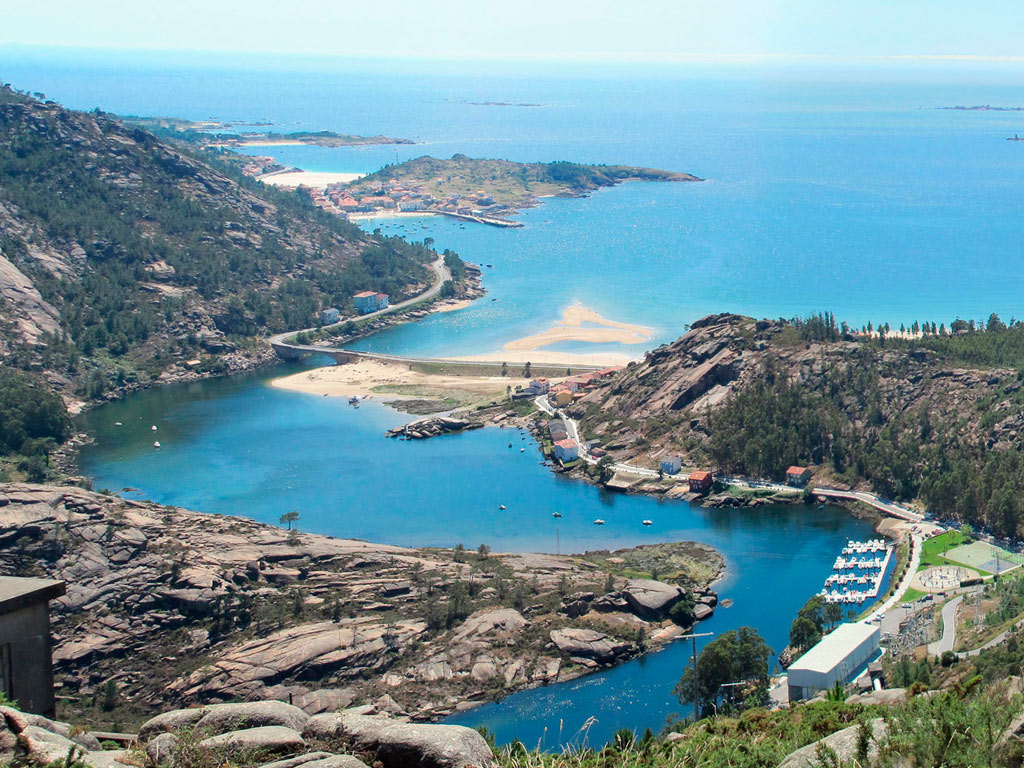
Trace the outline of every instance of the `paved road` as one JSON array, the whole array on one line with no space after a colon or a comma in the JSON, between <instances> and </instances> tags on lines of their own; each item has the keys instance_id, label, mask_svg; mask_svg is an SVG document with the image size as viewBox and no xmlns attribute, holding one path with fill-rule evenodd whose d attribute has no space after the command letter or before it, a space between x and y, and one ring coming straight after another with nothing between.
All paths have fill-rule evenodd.
<instances>
[{"instance_id":1,"label":"paved road","mask_svg":"<svg viewBox=\"0 0 1024 768\"><path fill-rule=\"evenodd\" d=\"M956 612L963 600L963 594L949 601L943 606L941 614L943 625L943 633L941 638L928 646L928 655L938 656L947 651L952 651L955 645L956 631Z\"/></svg>"},{"instance_id":2,"label":"paved road","mask_svg":"<svg viewBox=\"0 0 1024 768\"><path fill-rule=\"evenodd\" d=\"M438 295L445 281L451 278L450 270L445 266L443 256L439 256L431 265L435 278L434 283L424 292L414 297L373 312L361 315L356 318L345 318L334 324L322 326L323 329L337 328L352 320L363 320L372 319L404 309L415 303L433 298ZM288 346L302 351L323 352L330 348L305 345L286 344L285 339L303 332L310 332L321 329L315 328L308 328L297 331L291 331L275 335L269 338L269 343Z\"/></svg>"},{"instance_id":3,"label":"paved road","mask_svg":"<svg viewBox=\"0 0 1024 768\"><path fill-rule=\"evenodd\" d=\"M861 491L850 491L816 487L811 490L814 494L832 498L840 498L861 501L892 516L911 522L920 522L924 521L924 515L897 504L883 500L875 494Z\"/></svg>"},{"instance_id":4,"label":"paved road","mask_svg":"<svg viewBox=\"0 0 1024 768\"><path fill-rule=\"evenodd\" d=\"M879 606L868 616L861 621L866 623L884 614L899 603L903 596L909 588L920 565L922 550L923 539L919 534L913 533L911 537L912 557L905 573L892 596Z\"/></svg>"}]
</instances>

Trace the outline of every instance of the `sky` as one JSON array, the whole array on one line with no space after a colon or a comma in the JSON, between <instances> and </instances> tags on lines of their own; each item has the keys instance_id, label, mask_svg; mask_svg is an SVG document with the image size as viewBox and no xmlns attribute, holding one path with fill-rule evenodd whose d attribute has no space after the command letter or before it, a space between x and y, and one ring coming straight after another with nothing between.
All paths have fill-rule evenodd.
<instances>
[{"instance_id":1,"label":"sky","mask_svg":"<svg viewBox=\"0 0 1024 768\"><path fill-rule=\"evenodd\" d=\"M518 0L507 4L484 0L420 0L293 2L286 0L176 0L160 3L143 0L1 0L0 46L54 46L130 50L253 53L370 58L407 58L611 61L660 61L716 59L868 60L913 58L1024 59L1024 4L1018 0L666 0Z\"/></svg>"}]
</instances>

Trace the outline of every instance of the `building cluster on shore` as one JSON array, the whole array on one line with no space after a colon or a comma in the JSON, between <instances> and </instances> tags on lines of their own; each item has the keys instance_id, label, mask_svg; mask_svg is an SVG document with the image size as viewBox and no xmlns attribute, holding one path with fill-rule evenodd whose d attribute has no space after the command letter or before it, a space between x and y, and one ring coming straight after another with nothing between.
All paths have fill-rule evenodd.
<instances>
[{"instance_id":1,"label":"building cluster on shore","mask_svg":"<svg viewBox=\"0 0 1024 768\"><path fill-rule=\"evenodd\" d=\"M302 186L317 207L340 215L404 212L436 212L469 216L484 215L503 211L490 194L483 190L465 195L454 194L447 197L439 197L429 192L422 182L412 179L404 181L372 181L355 185L339 182L330 185L323 191ZM444 179L438 179L437 183L443 183Z\"/></svg>"},{"instance_id":2,"label":"building cluster on shore","mask_svg":"<svg viewBox=\"0 0 1024 768\"><path fill-rule=\"evenodd\" d=\"M246 176L254 178L279 171L284 170L284 166L279 163L274 157L268 156L252 156L242 168L241 173Z\"/></svg>"}]
</instances>

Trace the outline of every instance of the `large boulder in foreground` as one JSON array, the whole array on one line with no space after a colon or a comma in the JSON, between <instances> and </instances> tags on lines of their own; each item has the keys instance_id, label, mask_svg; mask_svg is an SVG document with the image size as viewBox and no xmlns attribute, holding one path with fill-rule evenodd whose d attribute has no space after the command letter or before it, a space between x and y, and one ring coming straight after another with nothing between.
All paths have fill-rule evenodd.
<instances>
[{"instance_id":1,"label":"large boulder in foreground","mask_svg":"<svg viewBox=\"0 0 1024 768\"><path fill-rule=\"evenodd\" d=\"M649 621L655 621L666 617L669 611L685 594L683 589L678 586L654 580L640 579L630 579L620 591L629 605L630 609L639 617Z\"/></svg>"},{"instance_id":2,"label":"large boulder in foreground","mask_svg":"<svg viewBox=\"0 0 1024 768\"><path fill-rule=\"evenodd\" d=\"M310 716L300 709L283 701L262 701L211 705L205 708L205 714L195 723L198 730L214 734L219 734L242 729L269 726L279 726L301 732Z\"/></svg>"},{"instance_id":3,"label":"large boulder in foreground","mask_svg":"<svg viewBox=\"0 0 1024 768\"><path fill-rule=\"evenodd\" d=\"M349 755L339 755L323 752L313 752L302 755L265 764L259 768L320 768L369 768L361 760Z\"/></svg>"},{"instance_id":4,"label":"large boulder in foreground","mask_svg":"<svg viewBox=\"0 0 1024 768\"><path fill-rule=\"evenodd\" d=\"M387 717L342 712L317 715L311 718L302 734L308 739L328 739L344 737L358 749L375 753L376 759L386 768L495 768L496 764L489 746L480 734L474 730L463 726L436 724L414 724L396 721Z\"/></svg>"},{"instance_id":5,"label":"large boulder in foreground","mask_svg":"<svg viewBox=\"0 0 1024 768\"><path fill-rule=\"evenodd\" d=\"M139 730L140 741L145 742L159 733L167 732L172 733L184 728L192 726L208 735L217 735L231 731L266 726L280 726L301 732L310 716L300 709L282 701L270 700L252 702L217 704L193 708L174 710L157 715L144 723Z\"/></svg>"},{"instance_id":6,"label":"large boulder in foreground","mask_svg":"<svg viewBox=\"0 0 1024 768\"><path fill-rule=\"evenodd\" d=\"M860 724L838 731L818 741L798 749L786 757L777 768L816 768L822 764L832 765L832 762L823 762L819 756L819 749L824 749L827 755L834 753L837 759L835 765L852 765L857 758L858 745L860 740ZM885 737L886 725L882 718L878 718L865 724L869 731L868 759L870 765L878 755L878 743Z\"/></svg>"},{"instance_id":7,"label":"large boulder in foreground","mask_svg":"<svg viewBox=\"0 0 1024 768\"><path fill-rule=\"evenodd\" d=\"M232 755L236 755L240 752L275 753L289 753L303 748L305 743L301 735L293 729L282 726L264 726L228 732L207 738L199 742L199 746L202 751Z\"/></svg>"},{"instance_id":8,"label":"large boulder in foreground","mask_svg":"<svg viewBox=\"0 0 1024 768\"><path fill-rule=\"evenodd\" d=\"M573 628L566 628L551 631L550 638L559 650L571 656L592 660L602 664L610 664L622 657L634 654L638 648L632 643L620 641L593 629Z\"/></svg>"}]
</instances>

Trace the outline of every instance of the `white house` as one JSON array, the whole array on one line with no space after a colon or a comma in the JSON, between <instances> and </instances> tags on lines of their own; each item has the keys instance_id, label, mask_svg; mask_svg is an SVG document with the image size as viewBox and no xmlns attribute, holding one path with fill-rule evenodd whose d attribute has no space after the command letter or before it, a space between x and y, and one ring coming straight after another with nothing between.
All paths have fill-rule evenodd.
<instances>
[{"instance_id":1,"label":"white house","mask_svg":"<svg viewBox=\"0 0 1024 768\"><path fill-rule=\"evenodd\" d=\"M547 394L550 388L550 383L548 379L544 377L532 379L529 386L538 394Z\"/></svg>"},{"instance_id":2,"label":"white house","mask_svg":"<svg viewBox=\"0 0 1024 768\"><path fill-rule=\"evenodd\" d=\"M668 457L661 459L660 466L663 473L670 475L674 475L679 473L681 469L681 459L678 455L673 457Z\"/></svg>"},{"instance_id":3,"label":"white house","mask_svg":"<svg viewBox=\"0 0 1024 768\"><path fill-rule=\"evenodd\" d=\"M557 460L566 463L579 459L579 447L576 441L568 438L554 442L554 453Z\"/></svg>"}]
</instances>

